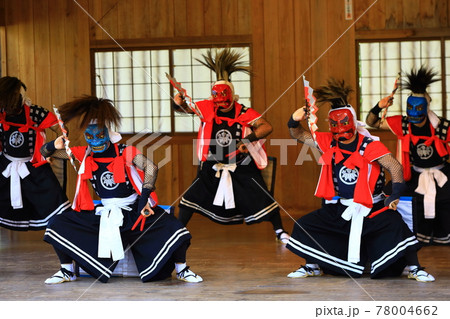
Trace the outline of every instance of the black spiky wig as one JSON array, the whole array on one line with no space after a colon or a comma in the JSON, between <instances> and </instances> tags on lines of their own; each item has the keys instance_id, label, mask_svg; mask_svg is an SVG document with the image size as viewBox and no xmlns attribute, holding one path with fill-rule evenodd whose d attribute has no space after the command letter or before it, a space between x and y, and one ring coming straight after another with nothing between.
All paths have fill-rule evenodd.
<instances>
[{"instance_id":1,"label":"black spiky wig","mask_svg":"<svg viewBox=\"0 0 450 319\"><path fill-rule=\"evenodd\" d=\"M250 67L244 65L241 61L243 53L238 52L227 47L220 50L216 48L214 51L214 57L213 54L213 50L211 49L206 52L206 54L202 54L203 60L197 58L196 60L211 70L216 74L217 81L224 81L231 82L231 74L235 72L244 72L250 74Z\"/></svg>"},{"instance_id":2,"label":"black spiky wig","mask_svg":"<svg viewBox=\"0 0 450 319\"><path fill-rule=\"evenodd\" d=\"M61 115L61 118L64 123L68 123L74 119L79 119L80 121L79 125L82 130L86 129L88 125L95 121L100 128L106 127L109 129L120 125L121 116L118 110L113 105L112 101L107 99L98 98L94 96L89 96L85 95L70 102L65 103L58 108Z\"/></svg>"},{"instance_id":3,"label":"black spiky wig","mask_svg":"<svg viewBox=\"0 0 450 319\"><path fill-rule=\"evenodd\" d=\"M414 68L408 73L406 73L406 79L400 82L400 88L403 90L410 90L414 94L427 94L427 89L429 85L440 80L441 79L437 78L438 73L427 67L422 65L418 70Z\"/></svg>"},{"instance_id":4,"label":"black spiky wig","mask_svg":"<svg viewBox=\"0 0 450 319\"><path fill-rule=\"evenodd\" d=\"M7 115L15 115L19 113L22 108L23 98L24 98L21 93L21 88L26 92L26 87L24 83L16 77L7 76L0 78L0 109L4 111Z\"/></svg>"},{"instance_id":5,"label":"black spiky wig","mask_svg":"<svg viewBox=\"0 0 450 319\"><path fill-rule=\"evenodd\" d=\"M327 102L331 103L331 107L332 109L349 106L348 101L348 96L353 90L351 86L346 84L344 80L339 81L334 78L329 78L326 86L322 86L315 90L314 89L314 94L317 98L317 102L321 103L323 102Z\"/></svg>"}]
</instances>

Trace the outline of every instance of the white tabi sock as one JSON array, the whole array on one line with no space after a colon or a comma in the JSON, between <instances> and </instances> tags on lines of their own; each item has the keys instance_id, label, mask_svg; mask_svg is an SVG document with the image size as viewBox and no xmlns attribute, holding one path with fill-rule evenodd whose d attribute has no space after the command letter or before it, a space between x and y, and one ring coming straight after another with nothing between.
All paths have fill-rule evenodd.
<instances>
[{"instance_id":1,"label":"white tabi sock","mask_svg":"<svg viewBox=\"0 0 450 319\"><path fill-rule=\"evenodd\" d=\"M61 264L61 268L63 268L73 273L74 272L74 268L73 263L68 264L70 263L66 264Z\"/></svg>"},{"instance_id":2,"label":"white tabi sock","mask_svg":"<svg viewBox=\"0 0 450 319\"><path fill-rule=\"evenodd\" d=\"M186 263L175 263L175 267L176 273L178 273L182 271L182 270L186 268L187 264L186 266Z\"/></svg>"}]
</instances>

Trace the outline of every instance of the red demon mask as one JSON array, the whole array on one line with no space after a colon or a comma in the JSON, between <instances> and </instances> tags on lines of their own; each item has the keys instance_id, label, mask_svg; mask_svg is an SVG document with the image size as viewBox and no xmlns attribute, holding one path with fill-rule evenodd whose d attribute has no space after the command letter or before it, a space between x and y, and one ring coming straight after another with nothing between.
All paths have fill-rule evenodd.
<instances>
[{"instance_id":1,"label":"red demon mask","mask_svg":"<svg viewBox=\"0 0 450 319\"><path fill-rule=\"evenodd\" d=\"M329 122L330 130L333 135L333 138L338 141L342 141L350 139L355 135L356 126L355 125L354 118L352 112L348 109L338 109L329 113Z\"/></svg>"},{"instance_id":2,"label":"red demon mask","mask_svg":"<svg viewBox=\"0 0 450 319\"><path fill-rule=\"evenodd\" d=\"M226 84L218 84L213 86L212 91L212 96L214 104L218 107L225 108L225 109L230 107L233 100L233 96L232 89Z\"/></svg>"}]
</instances>

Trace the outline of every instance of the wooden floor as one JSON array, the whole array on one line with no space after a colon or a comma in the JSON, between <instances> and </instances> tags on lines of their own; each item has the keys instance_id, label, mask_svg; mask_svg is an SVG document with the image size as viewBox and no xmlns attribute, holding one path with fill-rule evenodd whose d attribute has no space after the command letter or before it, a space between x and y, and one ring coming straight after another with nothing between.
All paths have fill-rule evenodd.
<instances>
[{"instance_id":1,"label":"wooden floor","mask_svg":"<svg viewBox=\"0 0 450 319\"><path fill-rule=\"evenodd\" d=\"M143 300L164 301L194 300L211 301L369 301L411 301L415 300L434 301L450 301L450 247L425 247L419 253L420 262L437 278L435 283L420 283L404 277L376 280L365 277L354 280L350 278L326 276L314 278L291 279L285 276L304 262L276 241L270 224L227 226L215 224L200 216L195 215L188 226L193 236L192 244L188 252L188 262L192 270L204 277L204 282L199 284L184 283L173 278L164 281L152 283L143 283L137 278L114 277L106 284L100 283L89 277L82 277L77 282L48 286L43 281L59 268L58 261L50 245L42 241L42 232L26 233L13 232L0 228L0 301L71 301L75 300L84 301L104 300L137 301ZM290 231L294 222L290 219L283 219L286 228Z\"/></svg>"}]
</instances>

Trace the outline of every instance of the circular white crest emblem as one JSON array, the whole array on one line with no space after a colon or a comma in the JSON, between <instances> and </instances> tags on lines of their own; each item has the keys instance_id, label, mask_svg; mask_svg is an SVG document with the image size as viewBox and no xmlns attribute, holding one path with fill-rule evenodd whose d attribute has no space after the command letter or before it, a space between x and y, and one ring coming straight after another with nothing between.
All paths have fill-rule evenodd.
<instances>
[{"instance_id":1,"label":"circular white crest emblem","mask_svg":"<svg viewBox=\"0 0 450 319\"><path fill-rule=\"evenodd\" d=\"M358 176L358 170L354 169L350 169L344 166L340 169L339 174L339 178L344 184L348 185L352 185L356 183Z\"/></svg>"},{"instance_id":2,"label":"circular white crest emblem","mask_svg":"<svg viewBox=\"0 0 450 319\"><path fill-rule=\"evenodd\" d=\"M423 143L422 143L417 146L417 153L420 158L424 160L427 159L429 159L433 154L433 148L430 146L428 146Z\"/></svg>"},{"instance_id":3,"label":"circular white crest emblem","mask_svg":"<svg viewBox=\"0 0 450 319\"><path fill-rule=\"evenodd\" d=\"M231 133L227 130L226 129L222 129L216 133L216 140L219 146L224 147L228 146L230 145L232 141L232 137Z\"/></svg>"},{"instance_id":4,"label":"circular white crest emblem","mask_svg":"<svg viewBox=\"0 0 450 319\"><path fill-rule=\"evenodd\" d=\"M119 184L116 184L114 181L114 177L112 172L106 171L104 172L103 172L100 178L101 185L106 189L108 190L112 190L118 187Z\"/></svg>"},{"instance_id":5,"label":"circular white crest emblem","mask_svg":"<svg viewBox=\"0 0 450 319\"><path fill-rule=\"evenodd\" d=\"M10 135L9 142L10 145L15 148L18 148L22 146L24 142L24 138L23 134L19 131L15 131Z\"/></svg>"}]
</instances>

